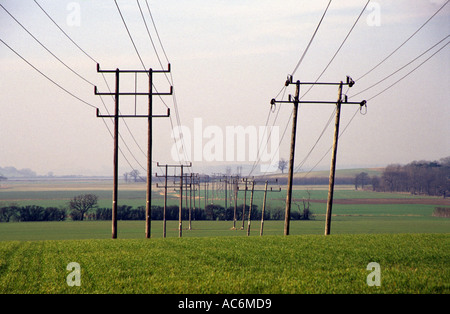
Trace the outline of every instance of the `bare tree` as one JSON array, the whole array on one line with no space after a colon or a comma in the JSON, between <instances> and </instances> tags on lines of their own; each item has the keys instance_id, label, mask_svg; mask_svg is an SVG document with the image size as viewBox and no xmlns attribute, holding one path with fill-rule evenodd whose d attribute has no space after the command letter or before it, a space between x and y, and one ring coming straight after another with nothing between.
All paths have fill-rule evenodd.
<instances>
[{"instance_id":1,"label":"bare tree","mask_svg":"<svg viewBox=\"0 0 450 314\"><path fill-rule=\"evenodd\" d=\"M284 171L286 168L288 164L288 160L287 162L284 158L281 158L278 162L278 170L279 168L282 172L283 174L284 172Z\"/></svg>"},{"instance_id":2,"label":"bare tree","mask_svg":"<svg viewBox=\"0 0 450 314\"><path fill-rule=\"evenodd\" d=\"M365 172L362 172L355 176L355 189L356 191L359 184L360 184L362 188L363 190L364 188L364 186L367 185L370 180L370 179L369 175Z\"/></svg>"},{"instance_id":3,"label":"bare tree","mask_svg":"<svg viewBox=\"0 0 450 314\"><path fill-rule=\"evenodd\" d=\"M85 213L94 208L97 206L98 198L96 195L90 194L83 194L81 195L75 196L69 203L69 208L73 210L78 215L79 215L80 220L83 220Z\"/></svg>"},{"instance_id":4,"label":"bare tree","mask_svg":"<svg viewBox=\"0 0 450 314\"><path fill-rule=\"evenodd\" d=\"M299 211L299 218L297 219L304 220L311 220L313 214L310 208L310 204L311 194L309 190L306 191L307 195L307 198L302 198L302 202L303 210L301 209L301 205L296 202L293 203L297 206L297 207Z\"/></svg>"},{"instance_id":5,"label":"bare tree","mask_svg":"<svg viewBox=\"0 0 450 314\"><path fill-rule=\"evenodd\" d=\"M137 177L138 179L140 172L138 170L134 170L130 172L129 175L134 178L134 182L137 182Z\"/></svg>"}]
</instances>

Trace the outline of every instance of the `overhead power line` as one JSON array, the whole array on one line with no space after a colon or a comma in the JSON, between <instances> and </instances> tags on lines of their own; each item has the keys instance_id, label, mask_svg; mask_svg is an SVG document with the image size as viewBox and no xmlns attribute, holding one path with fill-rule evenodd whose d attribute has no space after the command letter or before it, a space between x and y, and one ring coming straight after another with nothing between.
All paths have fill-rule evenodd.
<instances>
[{"instance_id":1,"label":"overhead power line","mask_svg":"<svg viewBox=\"0 0 450 314\"><path fill-rule=\"evenodd\" d=\"M329 67L336 57L342 48L352 32L360 19L366 8L370 2L370 0L368 0L355 21L339 47L336 51L331 59L321 73L314 82L317 83ZM310 90L315 86L311 85L309 89L305 92L301 98L302 98L307 94L308 94Z\"/></svg>"},{"instance_id":2,"label":"overhead power line","mask_svg":"<svg viewBox=\"0 0 450 314\"><path fill-rule=\"evenodd\" d=\"M450 42L447 42L445 45L435 52L429 57L413 69L405 75L395 82L384 89L380 92L368 99L366 100L368 101L373 99L377 97L391 88L397 84L415 71L428 61L433 57L447 46Z\"/></svg>"},{"instance_id":3,"label":"overhead power line","mask_svg":"<svg viewBox=\"0 0 450 314\"><path fill-rule=\"evenodd\" d=\"M361 91L351 96L348 97L350 98L356 96L374 87L388 79L406 67L411 64L418 59L434 48L448 38L450 35L448 35L442 39L431 47L426 50L418 56L413 59L392 73L375 83Z\"/></svg>"},{"instance_id":4,"label":"overhead power line","mask_svg":"<svg viewBox=\"0 0 450 314\"><path fill-rule=\"evenodd\" d=\"M342 48L357 24L367 7L371 0L368 0L350 29L342 42L336 51L331 59L320 74L315 81L315 83L310 86L308 90L304 93L300 99L303 99L306 94L310 91L323 75L329 67L336 57ZM327 122L322 130L321 134L319 136L312 147L309 151L304 159L296 167L295 171L298 171L303 165L311 155L313 151L322 137L325 131L328 127L332 120L332 115Z\"/></svg>"},{"instance_id":5,"label":"overhead power line","mask_svg":"<svg viewBox=\"0 0 450 314\"><path fill-rule=\"evenodd\" d=\"M88 53L67 34L39 3L35 0L34 1L35 3L60 31L85 55L97 65L98 61ZM147 156L136 139L134 135L130 129L125 119L123 122L135 143L140 151L146 156ZM122 136L120 134L121 141L125 144L126 148L142 169L146 170L137 160ZM101 74L104 81L109 91L111 92L110 87L103 72ZM134 169L134 167L130 164L128 160L123 153L121 149L120 152L131 168ZM104 101L101 95L100 98L106 111L109 112ZM111 136L112 136L112 132L109 129L108 125L105 123ZM113 98L114 101L114 97Z\"/></svg>"},{"instance_id":6,"label":"overhead power line","mask_svg":"<svg viewBox=\"0 0 450 314\"><path fill-rule=\"evenodd\" d=\"M36 67L32 64L16 51L5 42L1 39L0 40L0 41L14 53L25 62L40 74L43 76L52 83L71 96L85 104L93 108L97 108L97 107L82 99L71 92L65 88L49 77Z\"/></svg>"},{"instance_id":7,"label":"overhead power line","mask_svg":"<svg viewBox=\"0 0 450 314\"><path fill-rule=\"evenodd\" d=\"M70 67L59 58L51 51L40 41L22 24L1 4L0 3L0 7L19 25L38 43L49 53L63 65L73 73L83 80L89 84L93 86L95 85Z\"/></svg>"},{"instance_id":8,"label":"overhead power line","mask_svg":"<svg viewBox=\"0 0 450 314\"><path fill-rule=\"evenodd\" d=\"M152 37L139 1L140 0L136 0L143 21L152 46L154 50L160 65L163 68L162 62L155 44ZM170 63L169 59L162 43L161 39L151 12L150 6L148 5L148 1L145 1L147 8L149 14L156 34L160 45L164 55L167 62ZM175 111L176 122L179 127L181 126L181 121L178 108L178 104L176 96L175 89L172 94L173 104ZM165 76L170 85L174 85L173 77L171 71L169 74L165 73ZM180 134L179 138L181 139L182 148L186 146L184 139L184 137ZM169 119L172 129L172 134L174 131L174 127L172 119L172 116L170 116ZM183 149L184 157L187 161L189 159L186 153L186 149ZM181 159L177 150L179 161ZM163 103L167 106L164 101L161 99ZM125 23L124 19L122 19L124 22ZM175 140L175 136L173 139ZM187 170L190 171L190 169Z\"/></svg>"},{"instance_id":9,"label":"overhead power line","mask_svg":"<svg viewBox=\"0 0 450 314\"><path fill-rule=\"evenodd\" d=\"M333 0L329 0L324 12L308 44L298 62L296 66L292 72L291 76L293 76L300 66L308 51L318 31L332 1ZM260 161L259 151L258 153L258 157L253 164L252 168L249 174L249 177L256 168ZM265 126L265 130L267 129L269 118L272 111L270 107L267 118ZM284 86L275 97L276 99L283 91L283 99L284 97L284 93L286 90L286 86ZM279 147L286 132L288 123L284 130L282 139L280 141L277 150L278 152ZM267 138L266 146L272 134L272 128ZM272 125L274 125L278 117L279 110L278 110ZM267 171L263 174L265 175ZM292 118L292 112L291 115Z\"/></svg>"},{"instance_id":10,"label":"overhead power line","mask_svg":"<svg viewBox=\"0 0 450 314\"><path fill-rule=\"evenodd\" d=\"M449 0L441 6L427 21L423 24L409 37L386 57L376 65L364 74L355 80L356 81L360 80L377 68L387 60L393 55L401 48L412 38L426 25L447 5L450 0Z\"/></svg>"},{"instance_id":11,"label":"overhead power line","mask_svg":"<svg viewBox=\"0 0 450 314\"><path fill-rule=\"evenodd\" d=\"M292 73L291 76L294 76L295 73L299 67L303 60L311 44L314 39L319 28L325 16L332 1L333 0L330 0L314 32L306 48L297 64Z\"/></svg>"},{"instance_id":12,"label":"overhead power line","mask_svg":"<svg viewBox=\"0 0 450 314\"><path fill-rule=\"evenodd\" d=\"M67 34L54 20L46 11L37 1L38 0L34 0L34 1L37 5L44 13L56 26L73 44L89 58L94 62L96 63L100 63L97 61L90 55L84 50Z\"/></svg>"}]
</instances>

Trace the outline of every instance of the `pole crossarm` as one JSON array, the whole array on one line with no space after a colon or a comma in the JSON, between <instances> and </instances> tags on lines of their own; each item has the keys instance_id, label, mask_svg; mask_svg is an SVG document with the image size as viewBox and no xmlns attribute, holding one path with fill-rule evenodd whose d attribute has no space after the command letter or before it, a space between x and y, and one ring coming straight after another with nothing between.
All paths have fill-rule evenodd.
<instances>
[{"instance_id":1,"label":"pole crossarm","mask_svg":"<svg viewBox=\"0 0 450 314\"><path fill-rule=\"evenodd\" d=\"M309 100L305 101L299 101L296 103L301 104L335 104L338 102L334 101L320 101ZM366 101L364 100L360 102L352 102L344 101L340 103L342 104L357 104L361 106L362 106L366 105ZM271 104L280 103L280 104L287 103L294 103L294 101L293 100L281 101L277 101L274 99L272 99Z\"/></svg>"},{"instance_id":2,"label":"pole crossarm","mask_svg":"<svg viewBox=\"0 0 450 314\"><path fill-rule=\"evenodd\" d=\"M157 161L157 166L160 167L166 167L164 166L171 167L190 167L192 166L192 162L189 162L189 164L176 164L172 165L168 164L167 165L165 164L163 165L158 162Z\"/></svg>"},{"instance_id":3,"label":"pole crossarm","mask_svg":"<svg viewBox=\"0 0 450 314\"><path fill-rule=\"evenodd\" d=\"M120 70L120 72L127 73L147 73L150 71L152 71L154 73L170 73L171 71L171 65L170 62L168 65L168 69L166 70L152 70L154 69L146 70ZM100 69L100 65L101 64L97 63L97 72L100 73L113 73L117 71L115 70L104 70Z\"/></svg>"},{"instance_id":4,"label":"pole crossarm","mask_svg":"<svg viewBox=\"0 0 450 314\"><path fill-rule=\"evenodd\" d=\"M97 86L94 86L94 91L95 95L108 95L131 96L152 96L150 95L159 96L166 96L173 95L173 86L170 86L170 91L165 93L161 92L156 92L158 93L152 92L121 92L117 93L107 92L98 92ZM120 73L123 73L122 69L121 71L120 69Z\"/></svg>"},{"instance_id":5,"label":"pole crossarm","mask_svg":"<svg viewBox=\"0 0 450 314\"><path fill-rule=\"evenodd\" d=\"M150 118L150 117L149 115L118 115L119 118ZM96 110L96 115L97 117L106 118L113 118L117 116L113 115L101 115L98 107ZM151 116L153 118L157 118L170 117L170 108L167 108L167 114L163 115L153 115Z\"/></svg>"}]
</instances>

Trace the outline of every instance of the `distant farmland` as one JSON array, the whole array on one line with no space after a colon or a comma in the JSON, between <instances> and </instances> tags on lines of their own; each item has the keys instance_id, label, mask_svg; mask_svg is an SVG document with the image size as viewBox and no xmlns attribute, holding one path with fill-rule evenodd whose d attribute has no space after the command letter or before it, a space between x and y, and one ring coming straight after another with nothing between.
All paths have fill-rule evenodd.
<instances>
[{"instance_id":1,"label":"distant farmland","mask_svg":"<svg viewBox=\"0 0 450 314\"><path fill-rule=\"evenodd\" d=\"M291 220L290 236L282 236L284 220L264 221L264 236L259 235L261 225L259 219L252 219L250 237L246 237L248 222L239 221L237 230L232 229L233 221L192 221L192 230L187 230L187 221L183 221L183 238L178 238L178 220L167 221L167 238L162 240L162 220L153 220L151 239L145 239L145 221L118 221L118 239L111 240L111 221L92 221L12 222L0 223L0 293L257 293L450 293L450 287L450 218L434 217L435 207L446 208L450 205L447 199L418 196L402 193L384 193L356 190L349 186L338 186L336 190L330 236L323 237L327 191L325 186L297 186L294 191L293 211L301 210L304 199L309 199L313 215L311 220ZM0 203L35 204L43 206L66 206L69 199L80 193L98 194L101 207L111 207L111 182L50 182L12 183L0 191ZM121 184L119 202L136 207L144 205L146 184ZM66 284L67 265L72 262L80 263L81 271L81 287L71 287ZM379 263L381 270L381 285L373 287L367 285L367 265L373 262ZM284 212L285 191L268 194L267 207ZM208 202L224 206L224 193L210 190ZM154 189L153 205L162 205L163 197L160 190ZM254 194L254 204L261 208L263 192ZM178 205L178 195L172 191L168 202L173 205ZM205 206L203 195L199 207ZM243 201L240 194L239 205Z\"/></svg>"}]
</instances>

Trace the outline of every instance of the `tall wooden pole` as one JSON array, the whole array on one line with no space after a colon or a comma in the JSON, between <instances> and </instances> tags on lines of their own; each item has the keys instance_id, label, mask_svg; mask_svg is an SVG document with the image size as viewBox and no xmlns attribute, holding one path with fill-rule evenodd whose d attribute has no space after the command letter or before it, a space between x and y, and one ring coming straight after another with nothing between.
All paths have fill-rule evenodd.
<instances>
[{"instance_id":1,"label":"tall wooden pole","mask_svg":"<svg viewBox=\"0 0 450 314\"><path fill-rule=\"evenodd\" d=\"M191 225L192 206L192 177L193 173L190 174L189 192L189 223L188 230L192 230Z\"/></svg>"},{"instance_id":2,"label":"tall wooden pole","mask_svg":"<svg viewBox=\"0 0 450 314\"><path fill-rule=\"evenodd\" d=\"M236 178L234 184L234 211L233 226L233 230L237 229L236 228L236 217L237 205L238 187L238 178Z\"/></svg>"},{"instance_id":3,"label":"tall wooden pole","mask_svg":"<svg viewBox=\"0 0 450 314\"><path fill-rule=\"evenodd\" d=\"M327 203L327 207L325 229L325 235L330 235L331 222L332 210L334 190L335 174L336 160L338 141L339 134L340 112L342 100L342 89L343 83L341 80L339 87L338 102L337 100L336 109L335 125L334 138L332 152L332 157L330 169L329 182L329 187Z\"/></svg>"},{"instance_id":4,"label":"tall wooden pole","mask_svg":"<svg viewBox=\"0 0 450 314\"><path fill-rule=\"evenodd\" d=\"M248 215L248 221L247 236L251 235L250 234L251 220L251 215L253 203L254 186L255 182L253 179L252 183L251 194L250 201L250 205Z\"/></svg>"},{"instance_id":5,"label":"tall wooden pole","mask_svg":"<svg viewBox=\"0 0 450 314\"><path fill-rule=\"evenodd\" d=\"M289 235L290 221L290 216L292 197L293 174L294 168L294 163L295 147L296 139L297 117L298 107L299 103L299 99L300 81L296 81L296 90L294 102L293 117L292 125L291 142L289 166L288 181L286 201L285 218L284 231L284 235Z\"/></svg>"},{"instance_id":6,"label":"tall wooden pole","mask_svg":"<svg viewBox=\"0 0 450 314\"><path fill-rule=\"evenodd\" d=\"M168 170L168 166L166 163L165 168L165 178L164 195L164 201L163 218L163 238L167 237L166 236L166 216L167 198L167 182Z\"/></svg>"},{"instance_id":7,"label":"tall wooden pole","mask_svg":"<svg viewBox=\"0 0 450 314\"><path fill-rule=\"evenodd\" d=\"M245 218L246 202L247 186L247 178L243 179L245 180L244 195L244 198L242 214L242 228L241 228L243 231L244 227Z\"/></svg>"},{"instance_id":8,"label":"tall wooden pole","mask_svg":"<svg viewBox=\"0 0 450 314\"><path fill-rule=\"evenodd\" d=\"M145 231L146 229L146 238L151 238L151 198L152 176L152 117L152 76L153 72L150 68L149 73L149 85L148 108L148 141L147 164L147 178L146 201L146 226Z\"/></svg>"},{"instance_id":9,"label":"tall wooden pole","mask_svg":"<svg viewBox=\"0 0 450 314\"><path fill-rule=\"evenodd\" d=\"M119 75L120 71L117 67L115 74L116 78L115 95L115 104L114 127L114 173L113 186L112 219L112 239L117 239L117 210L118 188L118 149L119 127Z\"/></svg>"},{"instance_id":10,"label":"tall wooden pole","mask_svg":"<svg viewBox=\"0 0 450 314\"><path fill-rule=\"evenodd\" d=\"M227 177L225 177L225 182L224 180L225 188L225 201L224 199L225 203L225 216L226 218L227 208Z\"/></svg>"},{"instance_id":11,"label":"tall wooden pole","mask_svg":"<svg viewBox=\"0 0 450 314\"><path fill-rule=\"evenodd\" d=\"M182 237L182 208L183 202L182 203L183 188L183 165L181 165L180 183L180 197L179 214L179 237Z\"/></svg>"},{"instance_id":12,"label":"tall wooden pole","mask_svg":"<svg viewBox=\"0 0 450 314\"><path fill-rule=\"evenodd\" d=\"M267 192L268 182L269 181L266 181L265 184L265 189L263 201L261 217L261 221L260 236L264 235L263 234L264 218L265 211L266 199Z\"/></svg>"}]
</instances>

